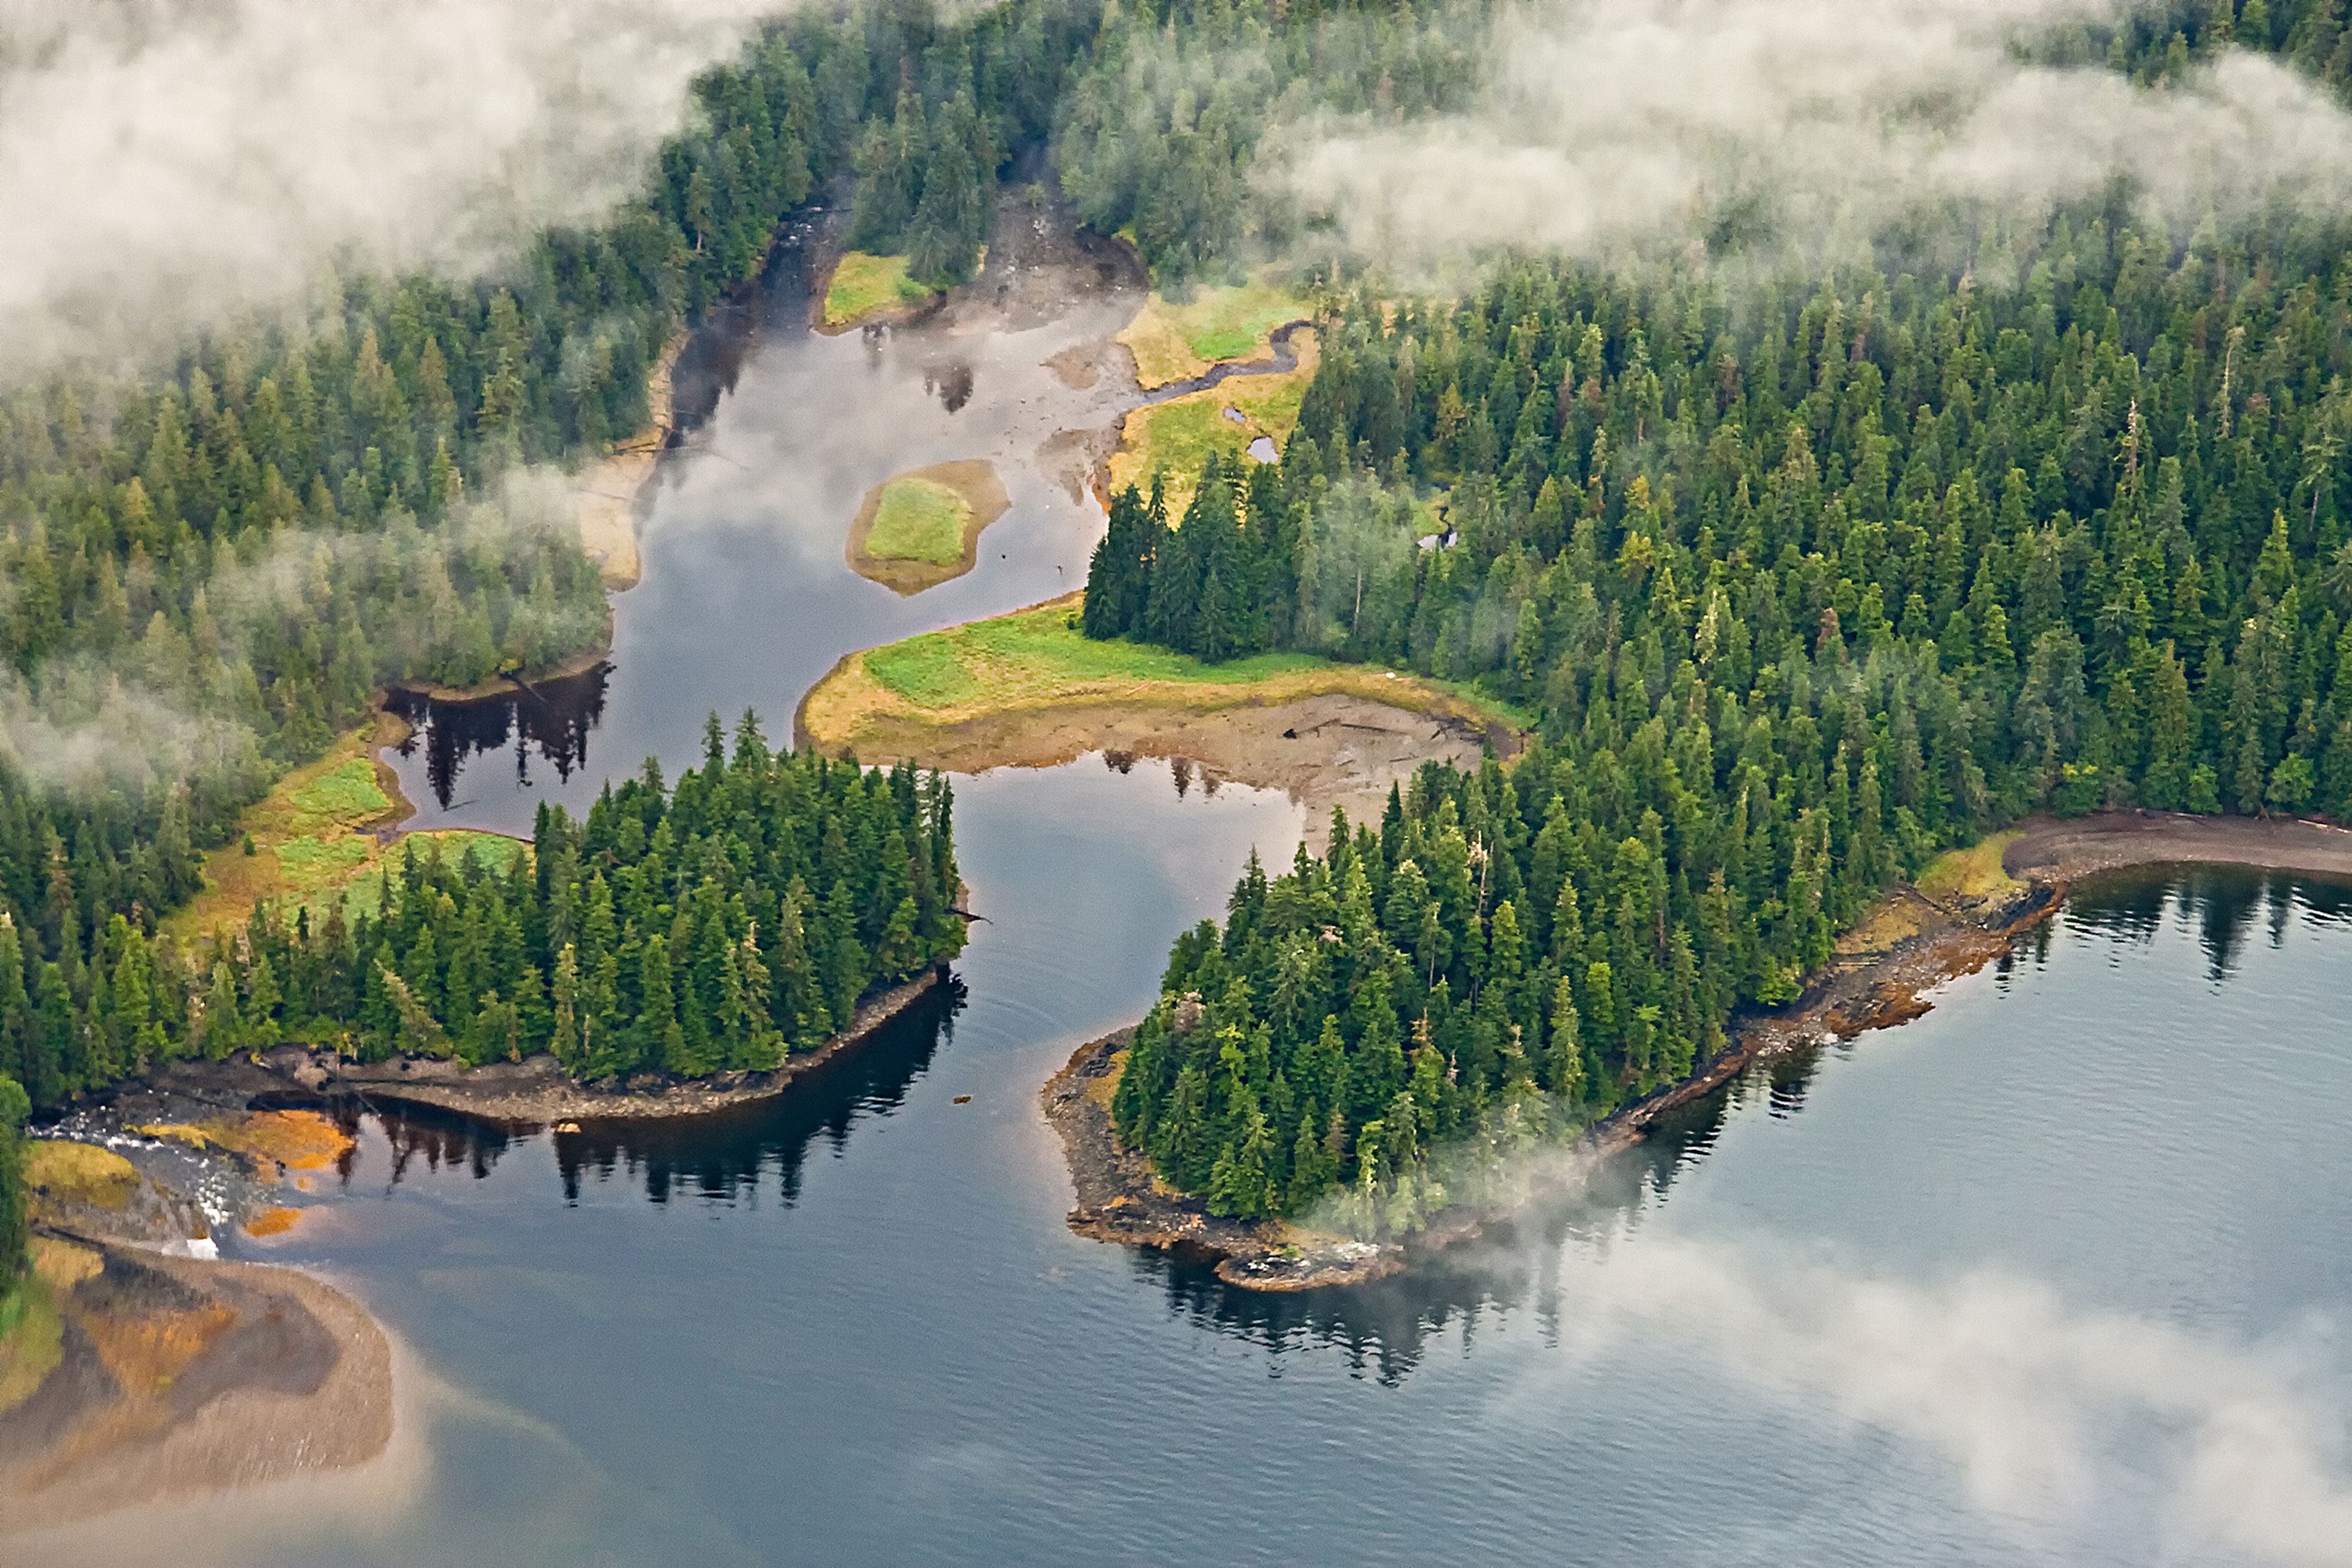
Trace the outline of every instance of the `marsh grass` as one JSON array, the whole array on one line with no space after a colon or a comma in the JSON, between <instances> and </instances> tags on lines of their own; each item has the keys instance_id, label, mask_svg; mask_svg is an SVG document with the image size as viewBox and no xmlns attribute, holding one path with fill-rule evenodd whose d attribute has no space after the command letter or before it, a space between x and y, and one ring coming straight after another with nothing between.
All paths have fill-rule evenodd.
<instances>
[{"instance_id":1,"label":"marsh grass","mask_svg":"<svg viewBox=\"0 0 2352 1568\"><path fill-rule=\"evenodd\" d=\"M1309 313L1306 301L1291 290L1260 279L1237 286L1202 287L1179 304L1155 292L1118 339L1135 353L1139 384L1149 390L1200 375L1220 361L1248 359L1268 350L1271 332L1284 323L1306 318Z\"/></svg>"},{"instance_id":2,"label":"marsh grass","mask_svg":"<svg viewBox=\"0 0 2352 1568\"><path fill-rule=\"evenodd\" d=\"M1215 387L1131 411L1123 422L1120 446L1108 464L1109 486L1114 494L1130 483L1148 489L1154 473L1165 473L1170 517L1180 517L1200 471L1213 451L1237 461L1255 439L1266 436L1279 452L1296 428L1304 394L1319 361L1319 349L1312 333L1301 332L1291 340L1297 352L1297 368L1286 373L1234 377ZM1226 414L1229 408L1242 416L1237 420Z\"/></svg>"},{"instance_id":3,"label":"marsh grass","mask_svg":"<svg viewBox=\"0 0 2352 1568\"><path fill-rule=\"evenodd\" d=\"M2005 900L2021 890L2022 885L2006 873L2001 861L2006 846L2019 836L2014 831L1990 834L1969 848L1948 852L1928 865L1914 883L1922 894L1941 904L1955 901L1981 903Z\"/></svg>"},{"instance_id":4,"label":"marsh grass","mask_svg":"<svg viewBox=\"0 0 2352 1568\"><path fill-rule=\"evenodd\" d=\"M864 546L866 554L880 559L924 561L942 565L957 563L966 552L966 534L974 512L963 497L946 485L918 477L902 477L890 481L883 491L878 509Z\"/></svg>"},{"instance_id":5,"label":"marsh grass","mask_svg":"<svg viewBox=\"0 0 2352 1568\"><path fill-rule=\"evenodd\" d=\"M394 819L402 810L373 754L387 737L373 725L347 733L320 760L289 773L245 814L227 845L206 855L205 891L165 922L165 929L182 939L201 937L245 922L257 901L289 919L306 906L316 922L339 904L348 915L376 904L382 879L380 863L389 849L369 830ZM440 842L452 861L470 842L488 867L501 872L523 845L501 835L467 831L446 831L410 836ZM242 848L248 839L255 848L249 855Z\"/></svg>"},{"instance_id":6,"label":"marsh grass","mask_svg":"<svg viewBox=\"0 0 2352 1568\"><path fill-rule=\"evenodd\" d=\"M1213 664L1160 647L1118 640L1090 641L1076 629L1082 595L1073 593L1038 606L891 643L844 658L809 694L798 716L798 731L810 741L836 750L901 742L919 733L939 734L973 721L1071 707L1208 711L1246 705L1276 704L1328 694L1354 695L1397 708L1526 731L1532 716L1474 688L1303 653L1274 653Z\"/></svg>"},{"instance_id":7,"label":"marsh grass","mask_svg":"<svg viewBox=\"0 0 2352 1568\"><path fill-rule=\"evenodd\" d=\"M1055 604L926 634L870 651L864 655L865 670L879 685L921 709L961 708L985 695L992 705L1024 706L1066 695L1098 692L1108 683L1243 685L1290 672L1323 667L1328 661L1306 653L1271 653L1214 665L1163 648L1120 640L1098 641L1087 638L1070 623L1074 611Z\"/></svg>"}]
</instances>

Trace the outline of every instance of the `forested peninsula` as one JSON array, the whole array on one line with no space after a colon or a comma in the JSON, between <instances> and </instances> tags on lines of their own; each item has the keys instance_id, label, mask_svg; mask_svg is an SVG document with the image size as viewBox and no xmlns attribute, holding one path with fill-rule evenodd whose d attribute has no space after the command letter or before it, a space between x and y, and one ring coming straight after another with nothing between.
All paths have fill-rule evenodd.
<instances>
[{"instance_id":1,"label":"forested peninsula","mask_svg":"<svg viewBox=\"0 0 2352 1568\"><path fill-rule=\"evenodd\" d=\"M1730 289L1694 256L1604 271L1551 263L1507 267L1459 299L1352 293L1317 328L1327 350L1278 471L1208 467L1180 519L1134 487L1118 494L1086 591L1084 629L1220 659L1297 648L1475 682L1540 710L1538 734L1514 767L1424 773L1387 811L1276 877L1251 865L1223 922L1180 939L1110 1099L1117 1136L1215 1217L1282 1218L1371 1239L1411 1233L1456 1197L1433 1152L1556 1141L1678 1081L1723 1047L1734 1016L1791 1002L1891 883L2026 814L2139 807L2188 813L2352 817L2352 561L2343 487L2352 289L2340 226L2287 214L2237 236L2145 232L2122 195L2030 224L1988 223L1969 267L1947 279L1858 263ZM2341 89L2340 17L2315 5L2279 16L2221 4L2200 35L2113 39L2116 68L2158 74L2185 47L2280 43Z\"/></svg>"},{"instance_id":2,"label":"forested peninsula","mask_svg":"<svg viewBox=\"0 0 2352 1568\"><path fill-rule=\"evenodd\" d=\"M648 423L648 379L682 327L759 276L780 223L846 181L859 241L911 252L928 284L971 275L1004 161L1047 134L1061 80L1097 26L1094 8L1045 2L950 20L924 3L783 17L696 84L688 127L660 150L642 195L596 228L550 231L480 283L352 272L295 318L225 322L144 379L79 368L0 393L0 1124L173 1060L296 1040L369 1056L415 1050L472 1061L545 1048L583 1075L767 1067L847 1020L862 990L930 966L960 944L943 786L859 782L856 769L752 747L687 789L684 816L656 777L625 786L586 822L542 821L534 852L500 874L423 855L405 860L374 912L269 916L193 944L161 936L158 925L201 888L203 852L234 838L239 814L284 771L324 752L396 682L464 690L502 673L544 669L602 645L609 621L596 568L581 550L567 495L538 472L594 457ZM21 1195L0 1147L0 1207L20 1229ZM0 1234L0 1281L21 1268L18 1228ZM588 843L601 862L569 878Z\"/></svg>"}]
</instances>

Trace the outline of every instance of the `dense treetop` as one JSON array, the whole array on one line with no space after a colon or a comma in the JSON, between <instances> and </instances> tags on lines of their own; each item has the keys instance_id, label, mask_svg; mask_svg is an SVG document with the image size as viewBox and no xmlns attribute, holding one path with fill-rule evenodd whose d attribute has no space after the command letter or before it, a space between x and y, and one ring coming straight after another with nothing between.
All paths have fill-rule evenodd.
<instances>
[{"instance_id":1,"label":"dense treetop","mask_svg":"<svg viewBox=\"0 0 2352 1568\"><path fill-rule=\"evenodd\" d=\"M1540 711L1539 739L1517 766L1462 782L1424 779L1381 832L1269 883L1253 869L1224 926L1181 941L1120 1089L1120 1123L1172 1179L1234 1214L1297 1212L1341 1179L1360 1224L1411 1225L1429 1200L1428 1140L1588 1119L1687 1070L1739 1005L1784 1002L1888 880L2024 812L2114 806L2352 816L2352 537L2345 483L2352 279L2339 227L2300 219L2240 235L2141 233L2123 196L2030 225L1990 225L1956 277L1867 266L1730 286L1697 259L1604 272L1550 263L1508 267L1461 299L1347 298L1323 325L1326 353L1278 471L1209 469L1182 519L1135 491L1118 497L1090 576L1085 626L1220 656L1295 646L1481 682ZM2309 7L2273 38L2342 36L2335 11ZM2124 37L2118 62L2144 71L2173 45Z\"/></svg>"},{"instance_id":2,"label":"dense treetop","mask_svg":"<svg viewBox=\"0 0 2352 1568\"><path fill-rule=\"evenodd\" d=\"M959 953L963 940L947 783L907 770L867 771L811 753L771 752L747 714L729 755L714 716L702 764L666 789L656 767L604 792L581 822L543 806L530 852L495 874L467 852L457 864L409 845L374 909L300 911L290 920L258 910L236 938L206 948L149 936L118 915L86 952L68 940L45 960L43 933L0 922L0 1075L25 1084L37 1106L181 1057L214 1058L292 1040L331 1046L368 1061L399 1051L480 1063L546 1051L582 1079L770 1069L845 1026L862 998Z\"/></svg>"}]
</instances>

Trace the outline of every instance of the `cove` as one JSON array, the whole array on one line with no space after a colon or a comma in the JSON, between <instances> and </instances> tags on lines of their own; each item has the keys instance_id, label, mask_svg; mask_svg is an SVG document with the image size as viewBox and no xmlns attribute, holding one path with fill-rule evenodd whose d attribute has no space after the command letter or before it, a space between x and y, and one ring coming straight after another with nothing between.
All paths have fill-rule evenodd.
<instances>
[{"instance_id":1,"label":"cove","mask_svg":"<svg viewBox=\"0 0 2352 1568\"><path fill-rule=\"evenodd\" d=\"M1199 1269L1070 1236L1067 1183L1034 1092L1076 1043L1141 1012L1175 932L1218 910L1246 852L1286 860L1302 815L1279 796L1092 760L959 781L960 854L983 923L961 965L961 1008L925 1011L803 1094L707 1124L564 1134L352 1111L361 1145L345 1181L284 1241L230 1251L309 1266L363 1301L404 1346L410 1459L340 1490L286 1488L139 1511L22 1548L39 1563L2093 1563L2310 1561L2200 1502L2212 1390L2339 1427L2352 1362L2313 1326L2343 1314L2352 1219L2352 1059L2334 1021L2352 975L2346 894L2325 884L2221 871L2093 884L2004 963L1944 988L1926 1018L1752 1074L1599 1173L1587 1199L1530 1218L1492 1248L1370 1289L1285 1300L1229 1291ZM758 706L778 736L800 691L846 649L1046 597L1099 527L1038 457L1078 392L1030 371L1082 327L1063 319L978 342L807 338L784 275L762 337L666 480L645 528L646 581L618 601L614 664L580 718L443 750L445 793L428 778L435 718L403 767L428 824L525 827L539 798L581 801L651 751L674 767L697 754L703 713ZM1013 501L974 573L908 601L841 564L842 507L889 472L993 445ZM969 401L950 412L924 377L951 350L974 371ZM2141 1363L2112 1367L2090 1353L2136 1333L2154 1335ZM2297 1505L2342 1508L2342 1469L2328 1462Z\"/></svg>"},{"instance_id":2,"label":"cove","mask_svg":"<svg viewBox=\"0 0 2352 1568\"><path fill-rule=\"evenodd\" d=\"M1226 1291L1201 1270L1068 1235L1066 1188L1029 1089L1069 1040L1135 1006L1151 986L1150 931L1216 903L1212 866L1297 831L1286 805L1249 790L1178 800L1167 778L1081 765L1043 776L991 776L968 788L971 869L1024 917L976 934L961 1011L927 1016L807 1095L710 1125L518 1134L451 1118L366 1116L349 1185L276 1256L308 1264L363 1299L446 1393L424 1399L420 1472L378 1511L325 1520L256 1492L177 1561L459 1563L498 1539L502 1562L1286 1561L2149 1563L2174 1541L2201 1418L2161 1406L2207 1382L2335 1420L2352 1366L2312 1322L2341 1314L2352 1174L2337 1126L2352 1069L2328 1016L2352 973L2346 893L2238 871L2107 883L2087 890L2010 962L1948 986L1927 1018L1756 1073L1604 1171L1586 1200L1532 1219L1497 1249L1360 1291L1283 1299ZM184 1525L159 1509L43 1547L42 1562L121 1561L124 1541ZM2151 1361L2059 1377L2113 1322L2169 1346ZM2298 1561L2193 1537L2198 1563Z\"/></svg>"}]
</instances>

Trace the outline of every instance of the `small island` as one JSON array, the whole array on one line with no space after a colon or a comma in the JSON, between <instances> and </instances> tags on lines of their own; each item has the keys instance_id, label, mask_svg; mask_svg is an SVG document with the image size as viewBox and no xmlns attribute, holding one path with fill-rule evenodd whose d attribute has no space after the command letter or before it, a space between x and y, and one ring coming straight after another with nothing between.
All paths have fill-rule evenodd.
<instances>
[{"instance_id":1,"label":"small island","mask_svg":"<svg viewBox=\"0 0 2352 1568\"><path fill-rule=\"evenodd\" d=\"M906 319L937 298L937 292L912 279L908 270L909 258L904 255L876 255L853 249L845 253L829 271L817 300L817 329L834 336L860 327Z\"/></svg>"},{"instance_id":2,"label":"small island","mask_svg":"<svg viewBox=\"0 0 2352 1568\"><path fill-rule=\"evenodd\" d=\"M1008 508L1008 493L992 465L983 460L961 460L938 464L896 476L867 493L850 529L845 551L852 570L906 597L970 573L976 563L979 535Z\"/></svg>"}]
</instances>

